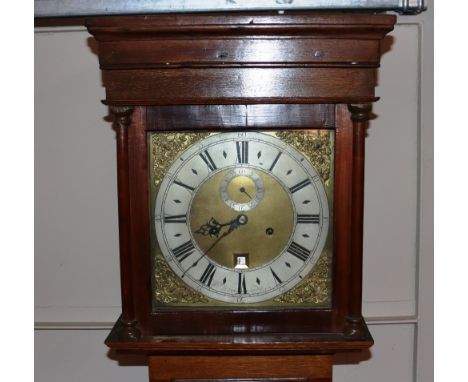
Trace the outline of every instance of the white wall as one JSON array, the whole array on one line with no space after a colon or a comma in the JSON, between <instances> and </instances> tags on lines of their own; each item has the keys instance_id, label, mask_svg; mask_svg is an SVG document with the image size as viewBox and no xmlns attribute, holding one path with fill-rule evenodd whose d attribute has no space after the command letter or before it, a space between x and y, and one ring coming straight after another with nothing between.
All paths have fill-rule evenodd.
<instances>
[{"instance_id":1,"label":"white wall","mask_svg":"<svg viewBox=\"0 0 468 382\"><path fill-rule=\"evenodd\" d=\"M120 356L108 351L103 342L120 311L115 153L115 136L107 119L107 108L100 103L104 96L96 54L96 44L82 27L63 28L37 28L35 36L35 120L35 258L36 382L113 380L118 381L147 381L147 370L143 358L132 356ZM420 16L402 17L388 41L388 49L383 58L377 93L382 99L373 108L378 118L372 122L367 138L364 276L364 312L376 343L368 353L336 357L335 381L426 382L432 379L432 38L432 12Z\"/></svg>"}]
</instances>

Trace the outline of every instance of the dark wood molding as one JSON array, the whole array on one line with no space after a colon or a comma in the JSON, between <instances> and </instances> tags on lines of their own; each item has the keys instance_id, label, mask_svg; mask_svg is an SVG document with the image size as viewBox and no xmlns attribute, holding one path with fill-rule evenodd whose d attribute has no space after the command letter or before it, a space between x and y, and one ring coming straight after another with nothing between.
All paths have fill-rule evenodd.
<instances>
[{"instance_id":1,"label":"dark wood molding","mask_svg":"<svg viewBox=\"0 0 468 382\"><path fill-rule=\"evenodd\" d=\"M363 105L350 105L348 106L351 113L353 142L353 167L352 172L353 176L352 191L352 222L351 230L352 234L351 249L351 281L349 287L354 297L350 303L349 314L347 321L348 329L351 328L348 332L358 336L360 332L359 328L364 321L362 318L362 280L363 255L363 235L364 213L364 185L365 163L365 144L366 130L368 126L368 122L372 117L372 104L365 104Z\"/></svg>"},{"instance_id":2,"label":"dark wood molding","mask_svg":"<svg viewBox=\"0 0 468 382\"><path fill-rule=\"evenodd\" d=\"M106 102L114 104L140 105L199 104L334 103L375 102L376 69L380 60L380 41L393 27L395 16L346 13L294 12L282 15L276 13L173 15L95 17L87 20L88 31L99 41L99 59L106 91Z\"/></svg>"},{"instance_id":3,"label":"dark wood molding","mask_svg":"<svg viewBox=\"0 0 468 382\"><path fill-rule=\"evenodd\" d=\"M346 317L346 323L343 334L344 334L344 338L351 340L361 340L366 337L370 336L366 323L362 317Z\"/></svg>"},{"instance_id":4,"label":"dark wood molding","mask_svg":"<svg viewBox=\"0 0 468 382\"><path fill-rule=\"evenodd\" d=\"M348 108L351 114L351 118L353 122L364 122L369 121L369 120L374 118L374 115L372 113L372 104L370 103L366 103L364 104L350 104L349 103Z\"/></svg>"},{"instance_id":5,"label":"dark wood molding","mask_svg":"<svg viewBox=\"0 0 468 382\"><path fill-rule=\"evenodd\" d=\"M360 337L355 336L351 342L343 333L279 333L247 334L243 333L233 334L209 334L187 335L176 334L166 335L142 335L138 341L126 340L121 338L122 325L121 320L117 321L105 342L110 348L129 351L133 353L156 354L161 355L178 354L182 355L201 354L211 355L220 353L229 355L234 354L333 354L339 352L353 351L367 349L373 344L373 340L367 328Z\"/></svg>"},{"instance_id":6,"label":"dark wood molding","mask_svg":"<svg viewBox=\"0 0 468 382\"><path fill-rule=\"evenodd\" d=\"M333 129L335 125L335 105L331 104L259 104L257 105L182 105L150 106L146 107L147 119L145 129L149 131L227 130L232 129L266 130L285 129L300 129L305 127L312 128L318 128Z\"/></svg>"},{"instance_id":7,"label":"dark wood molding","mask_svg":"<svg viewBox=\"0 0 468 382\"><path fill-rule=\"evenodd\" d=\"M119 330L117 334L119 341L124 342L131 342L138 341L141 337L141 333L139 329L137 327L137 322L136 320L128 321L122 320L122 318L121 317L119 321L121 324Z\"/></svg>"}]
</instances>

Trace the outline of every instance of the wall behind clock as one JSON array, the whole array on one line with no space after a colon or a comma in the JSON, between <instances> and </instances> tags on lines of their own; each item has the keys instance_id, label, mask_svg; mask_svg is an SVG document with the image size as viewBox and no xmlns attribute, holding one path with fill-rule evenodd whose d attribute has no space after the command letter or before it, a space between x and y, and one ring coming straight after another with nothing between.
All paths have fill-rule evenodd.
<instances>
[{"instance_id":1,"label":"wall behind clock","mask_svg":"<svg viewBox=\"0 0 468 382\"><path fill-rule=\"evenodd\" d=\"M36 382L93 381L98 374L102 380L123 381L147 381L147 368L139 357L119 357L106 349L102 342L120 310L115 154L115 136L107 119L108 110L100 101L104 96L96 54L96 44L83 27L36 28L35 30L35 262ZM368 353L336 357L335 381L423 382L431 380L432 372L432 94L432 9L421 15L400 18L395 30L386 41L377 94L383 99L375 105L374 111L378 116L369 129L367 143L366 176L364 311L377 344Z\"/></svg>"}]
</instances>

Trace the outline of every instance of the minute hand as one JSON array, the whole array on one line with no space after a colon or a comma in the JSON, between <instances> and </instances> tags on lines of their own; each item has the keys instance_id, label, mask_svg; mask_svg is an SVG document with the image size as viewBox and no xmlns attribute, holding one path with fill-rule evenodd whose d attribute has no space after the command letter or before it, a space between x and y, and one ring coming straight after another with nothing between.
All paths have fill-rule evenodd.
<instances>
[{"instance_id":1,"label":"minute hand","mask_svg":"<svg viewBox=\"0 0 468 382\"><path fill-rule=\"evenodd\" d=\"M208 254L209 251L215 247L218 242L228 235L237 228L239 227L239 225L236 218L229 223L229 229L222 234L204 253L204 255Z\"/></svg>"},{"instance_id":2,"label":"minute hand","mask_svg":"<svg viewBox=\"0 0 468 382\"><path fill-rule=\"evenodd\" d=\"M229 229L220 236L189 268L183 273L182 277L192 268L197 265L200 260L205 256L207 255L207 253L213 249L217 243L227 236L233 231L239 227L239 226L244 225L247 223L248 219L246 215L238 215L236 219L231 220L228 224L229 224Z\"/></svg>"}]
</instances>

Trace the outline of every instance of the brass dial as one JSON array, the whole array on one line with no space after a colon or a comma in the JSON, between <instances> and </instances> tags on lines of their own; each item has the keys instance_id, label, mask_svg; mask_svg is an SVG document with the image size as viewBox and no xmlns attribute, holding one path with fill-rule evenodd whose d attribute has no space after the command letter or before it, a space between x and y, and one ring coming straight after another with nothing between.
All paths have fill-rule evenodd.
<instances>
[{"instance_id":1,"label":"brass dial","mask_svg":"<svg viewBox=\"0 0 468 382\"><path fill-rule=\"evenodd\" d=\"M220 301L243 304L261 302L282 294L296 285L312 270L325 244L328 231L329 212L325 190L317 173L309 161L296 150L278 138L264 133L248 132L216 134L197 142L181 154L170 168L162 182L156 199L155 214L156 235L162 253L172 270L189 286L207 296Z\"/></svg>"}]
</instances>

